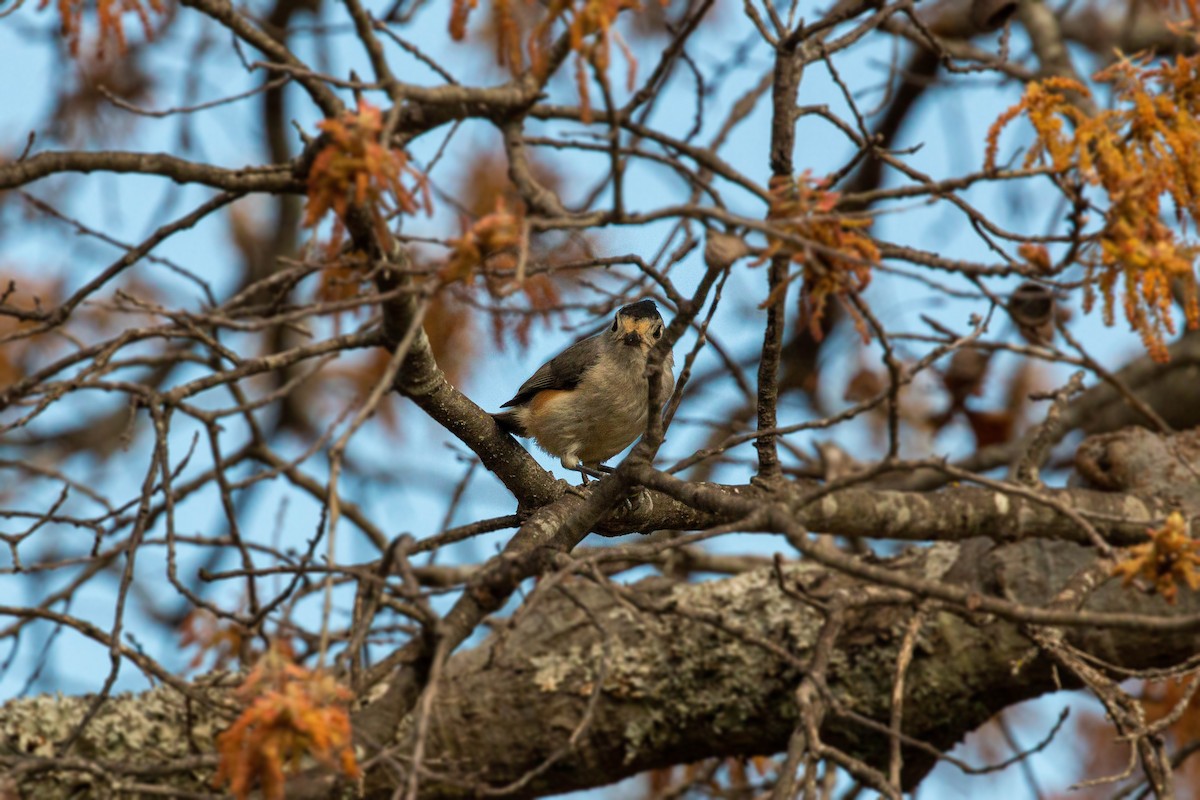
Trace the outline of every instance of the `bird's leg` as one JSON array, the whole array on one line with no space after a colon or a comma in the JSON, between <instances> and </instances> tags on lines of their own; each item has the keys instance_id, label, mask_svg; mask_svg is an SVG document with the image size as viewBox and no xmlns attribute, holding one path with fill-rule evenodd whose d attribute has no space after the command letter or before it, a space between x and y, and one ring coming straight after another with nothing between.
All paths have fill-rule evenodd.
<instances>
[{"instance_id":1,"label":"bird's leg","mask_svg":"<svg viewBox=\"0 0 1200 800\"><path fill-rule=\"evenodd\" d=\"M622 502L624 513L631 513L636 510L644 508L653 509L652 495L644 487L638 486ZM589 465L578 464L577 468L585 478L585 484L587 475L598 478L615 471L614 468L597 462Z\"/></svg>"},{"instance_id":2,"label":"bird's leg","mask_svg":"<svg viewBox=\"0 0 1200 800\"><path fill-rule=\"evenodd\" d=\"M582 480L581 487L586 487L588 484L588 472L578 457L571 452L561 457L560 462L565 469L580 472ZM587 495L580 488L572 487L568 487L568 491L586 499Z\"/></svg>"}]
</instances>

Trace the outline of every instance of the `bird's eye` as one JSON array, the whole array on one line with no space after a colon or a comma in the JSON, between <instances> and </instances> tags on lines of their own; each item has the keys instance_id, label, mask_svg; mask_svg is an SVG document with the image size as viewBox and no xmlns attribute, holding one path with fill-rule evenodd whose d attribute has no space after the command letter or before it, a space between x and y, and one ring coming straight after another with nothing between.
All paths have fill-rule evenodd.
<instances>
[{"instance_id":1,"label":"bird's eye","mask_svg":"<svg viewBox=\"0 0 1200 800\"><path fill-rule=\"evenodd\" d=\"M653 335L657 338L661 338L663 334L663 328L660 324L655 330Z\"/></svg>"},{"instance_id":2,"label":"bird's eye","mask_svg":"<svg viewBox=\"0 0 1200 800\"><path fill-rule=\"evenodd\" d=\"M618 321L615 317L612 325L611 330L615 332L617 330L618 326Z\"/></svg>"}]
</instances>

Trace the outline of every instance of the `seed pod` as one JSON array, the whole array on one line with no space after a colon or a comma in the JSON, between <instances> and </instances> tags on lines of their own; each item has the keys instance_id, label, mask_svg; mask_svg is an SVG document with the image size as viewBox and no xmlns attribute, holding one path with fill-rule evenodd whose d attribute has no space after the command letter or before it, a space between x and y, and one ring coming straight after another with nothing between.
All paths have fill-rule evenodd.
<instances>
[{"instance_id":1,"label":"seed pod","mask_svg":"<svg viewBox=\"0 0 1200 800\"><path fill-rule=\"evenodd\" d=\"M1047 345L1054 339L1055 297L1051 290L1035 282L1026 282L1019 285L1009 298L1008 309L1010 315L1024 339L1033 345Z\"/></svg>"},{"instance_id":2,"label":"seed pod","mask_svg":"<svg viewBox=\"0 0 1200 800\"><path fill-rule=\"evenodd\" d=\"M742 238L736 236L715 231L709 231L704 256L706 265L714 269L720 269L727 268L739 259L747 255L751 252L750 248Z\"/></svg>"}]
</instances>

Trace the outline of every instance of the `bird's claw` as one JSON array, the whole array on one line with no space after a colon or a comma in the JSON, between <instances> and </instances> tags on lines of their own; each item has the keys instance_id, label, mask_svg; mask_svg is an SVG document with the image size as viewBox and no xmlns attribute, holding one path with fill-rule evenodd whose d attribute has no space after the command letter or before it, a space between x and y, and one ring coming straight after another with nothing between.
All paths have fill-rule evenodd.
<instances>
[{"instance_id":1,"label":"bird's claw","mask_svg":"<svg viewBox=\"0 0 1200 800\"><path fill-rule=\"evenodd\" d=\"M586 499L589 495L589 493L585 487L587 485L581 486L576 486L565 480L561 480L561 482L564 486L564 493L568 493L573 494L581 498Z\"/></svg>"},{"instance_id":2,"label":"bird's claw","mask_svg":"<svg viewBox=\"0 0 1200 800\"><path fill-rule=\"evenodd\" d=\"M653 510L653 501L652 496L648 490L644 487L639 486L628 496L622 501L622 510L628 514L637 511L648 513Z\"/></svg>"}]
</instances>

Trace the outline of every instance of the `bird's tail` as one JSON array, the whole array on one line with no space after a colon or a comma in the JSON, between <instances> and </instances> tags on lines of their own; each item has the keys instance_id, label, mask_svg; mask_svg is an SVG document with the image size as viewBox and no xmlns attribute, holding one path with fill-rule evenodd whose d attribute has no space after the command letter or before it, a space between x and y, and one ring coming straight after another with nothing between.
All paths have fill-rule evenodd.
<instances>
[{"instance_id":1,"label":"bird's tail","mask_svg":"<svg viewBox=\"0 0 1200 800\"><path fill-rule=\"evenodd\" d=\"M495 413L491 415L499 427L504 431L510 434L527 438L529 434L522 423L516 410L511 410L505 412Z\"/></svg>"}]
</instances>

